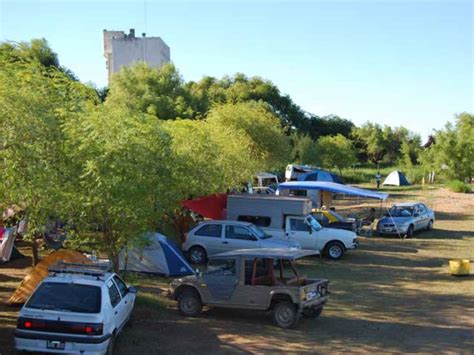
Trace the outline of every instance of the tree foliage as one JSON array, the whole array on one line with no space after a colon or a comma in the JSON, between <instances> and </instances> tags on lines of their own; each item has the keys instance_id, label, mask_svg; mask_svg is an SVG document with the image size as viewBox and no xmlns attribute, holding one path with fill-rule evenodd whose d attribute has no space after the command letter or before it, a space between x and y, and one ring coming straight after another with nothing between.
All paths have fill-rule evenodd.
<instances>
[{"instance_id":1,"label":"tree foliage","mask_svg":"<svg viewBox=\"0 0 474 355\"><path fill-rule=\"evenodd\" d=\"M474 115L465 112L455 116L455 124L448 122L443 129L436 132L435 137L435 143L425 150L421 155L421 161L423 166L429 171L434 171L450 179L457 179L469 182L474 175Z\"/></svg>"},{"instance_id":2,"label":"tree foliage","mask_svg":"<svg viewBox=\"0 0 474 355\"><path fill-rule=\"evenodd\" d=\"M340 174L343 167L344 168L349 167L356 162L355 151L351 141L347 138L340 134L333 136L324 136L319 139L316 144L316 150L317 160L320 166L328 169L337 168Z\"/></svg>"}]
</instances>

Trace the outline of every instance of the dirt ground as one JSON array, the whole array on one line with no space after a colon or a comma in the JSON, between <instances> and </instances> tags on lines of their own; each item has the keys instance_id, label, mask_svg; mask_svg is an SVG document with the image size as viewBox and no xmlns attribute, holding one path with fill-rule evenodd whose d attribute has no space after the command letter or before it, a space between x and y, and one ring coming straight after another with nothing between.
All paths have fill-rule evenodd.
<instances>
[{"instance_id":1,"label":"dirt ground","mask_svg":"<svg viewBox=\"0 0 474 355\"><path fill-rule=\"evenodd\" d=\"M298 265L304 274L314 276L326 274L330 280L332 295L321 317L315 320L303 320L295 330L282 330L272 325L269 315L260 312L208 309L200 318L185 318L179 315L174 303L165 298L164 292L170 280L159 278L132 277L128 281L139 286L139 295L133 317L133 326L127 327L118 339L116 350L117 354L194 353L294 353L379 352L388 353L411 352L434 353L472 353L474 346L474 275L466 277L454 277L449 275L448 260L458 258L474 259L474 194L456 194L443 189L420 190L417 186L403 189L390 189L391 196L387 204L402 200L424 201L435 210L437 218L434 231L417 233L413 238L404 240L397 237L361 237L360 249L349 253L340 261L335 262L313 258L302 260ZM31 258L25 258L0 266L0 354L12 353L12 337L18 309L5 305L5 301L27 272ZM474 274L474 265L470 272Z\"/></svg>"}]
</instances>

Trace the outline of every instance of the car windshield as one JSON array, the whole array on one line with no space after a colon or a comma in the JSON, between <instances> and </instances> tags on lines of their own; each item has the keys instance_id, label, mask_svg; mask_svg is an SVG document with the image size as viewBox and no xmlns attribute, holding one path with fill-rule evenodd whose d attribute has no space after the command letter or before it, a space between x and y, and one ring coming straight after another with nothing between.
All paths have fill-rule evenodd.
<instances>
[{"instance_id":1,"label":"car windshield","mask_svg":"<svg viewBox=\"0 0 474 355\"><path fill-rule=\"evenodd\" d=\"M307 223L316 231L318 231L322 229L322 227L320 223L311 215L310 215L306 217L306 219Z\"/></svg>"},{"instance_id":2,"label":"car windshield","mask_svg":"<svg viewBox=\"0 0 474 355\"><path fill-rule=\"evenodd\" d=\"M251 226L250 228L253 233L260 239L267 239L272 237L272 236L264 232L263 230L256 226Z\"/></svg>"},{"instance_id":3,"label":"car windshield","mask_svg":"<svg viewBox=\"0 0 474 355\"><path fill-rule=\"evenodd\" d=\"M389 211L389 215L393 217L408 217L412 216L414 211L414 207L408 207L396 206L392 206Z\"/></svg>"},{"instance_id":4,"label":"car windshield","mask_svg":"<svg viewBox=\"0 0 474 355\"><path fill-rule=\"evenodd\" d=\"M25 306L27 308L73 312L84 313L99 313L101 308L101 291L100 287L70 283L44 282L39 287L34 293Z\"/></svg>"}]
</instances>

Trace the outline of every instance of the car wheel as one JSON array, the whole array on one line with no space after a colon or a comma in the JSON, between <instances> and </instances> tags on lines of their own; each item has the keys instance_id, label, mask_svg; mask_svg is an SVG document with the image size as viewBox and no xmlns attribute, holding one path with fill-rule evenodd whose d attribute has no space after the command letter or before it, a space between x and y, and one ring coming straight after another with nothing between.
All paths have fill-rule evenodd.
<instances>
[{"instance_id":1,"label":"car wheel","mask_svg":"<svg viewBox=\"0 0 474 355\"><path fill-rule=\"evenodd\" d=\"M406 234L406 238L412 237L413 235L413 225L410 225L407 230Z\"/></svg>"},{"instance_id":2,"label":"car wheel","mask_svg":"<svg viewBox=\"0 0 474 355\"><path fill-rule=\"evenodd\" d=\"M339 242L330 242L327 247L326 250L328 255L330 259L334 260L338 260L341 259L344 254L344 246Z\"/></svg>"},{"instance_id":3,"label":"car wheel","mask_svg":"<svg viewBox=\"0 0 474 355\"><path fill-rule=\"evenodd\" d=\"M320 316L323 310L323 309L322 305L321 307L312 307L303 309L303 316L307 318L316 318Z\"/></svg>"},{"instance_id":4,"label":"car wheel","mask_svg":"<svg viewBox=\"0 0 474 355\"><path fill-rule=\"evenodd\" d=\"M112 355L114 351L114 348L115 336L113 333L112 336L110 338L106 351L106 355Z\"/></svg>"},{"instance_id":5,"label":"car wheel","mask_svg":"<svg viewBox=\"0 0 474 355\"><path fill-rule=\"evenodd\" d=\"M292 328L296 326L299 320L299 315L295 306L291 302L285 301L280 301L274 306L273 311L273 320L276 325L280 327L285 329Z\"/></svg>"},{"instance_id":6,"label":"car wheel","mask_svg":"<svg viewBox=\"0 0 474 355\"><path fill-rule=\"evenodd\" d=\"M430 220L426 228L426 230L431 230L433 227L433 220Z\"/></svg>"},{"instance_id":7,"label":"car wheel","mask_svg":"<svg viewBox=\"0 0 474 355\"><path fill-rule=\"evenodd\" d=\"M202 303L199 295L195 291L189 290L184 290L178 298L178 308L181 313L186 316L190 316L192 317L196 316L200 314L202 309Z\"/></svg>"},{"instance_id":8,"label":"car wheel","mask_svg":"<svg viewBox=\"0 0 474 355\"><path fill-rule=\"evenodd\" d=\"M189 250L188 254L188 258L192 264L205 264L207 259L207 255L205 250L201 247L197 246L194 246Z\"/></svg>"}]
</instances>

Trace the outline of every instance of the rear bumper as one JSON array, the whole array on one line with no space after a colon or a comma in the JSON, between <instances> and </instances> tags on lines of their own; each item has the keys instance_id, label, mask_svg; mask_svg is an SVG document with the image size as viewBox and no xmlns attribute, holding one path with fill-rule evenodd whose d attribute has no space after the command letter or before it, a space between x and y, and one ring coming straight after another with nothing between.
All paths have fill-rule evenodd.
<instances>
[{"instance_id":1,"label":"rear bumper","mask_svg":"<svg viewBox=\"0 0 474 355\"><path fill-rule=\"evenodd\" d=\"M78 354L82 353L93 354L105 354L111 337L110 334L99 337L83 337L71 335L46 333L24 331L16 329L14 338L16 350L21 351L47 352L54 353L67 353ZM48 341L55 341L64 342L64 349L51 349L47 347Z\"/></svg>"}]
</instances>

